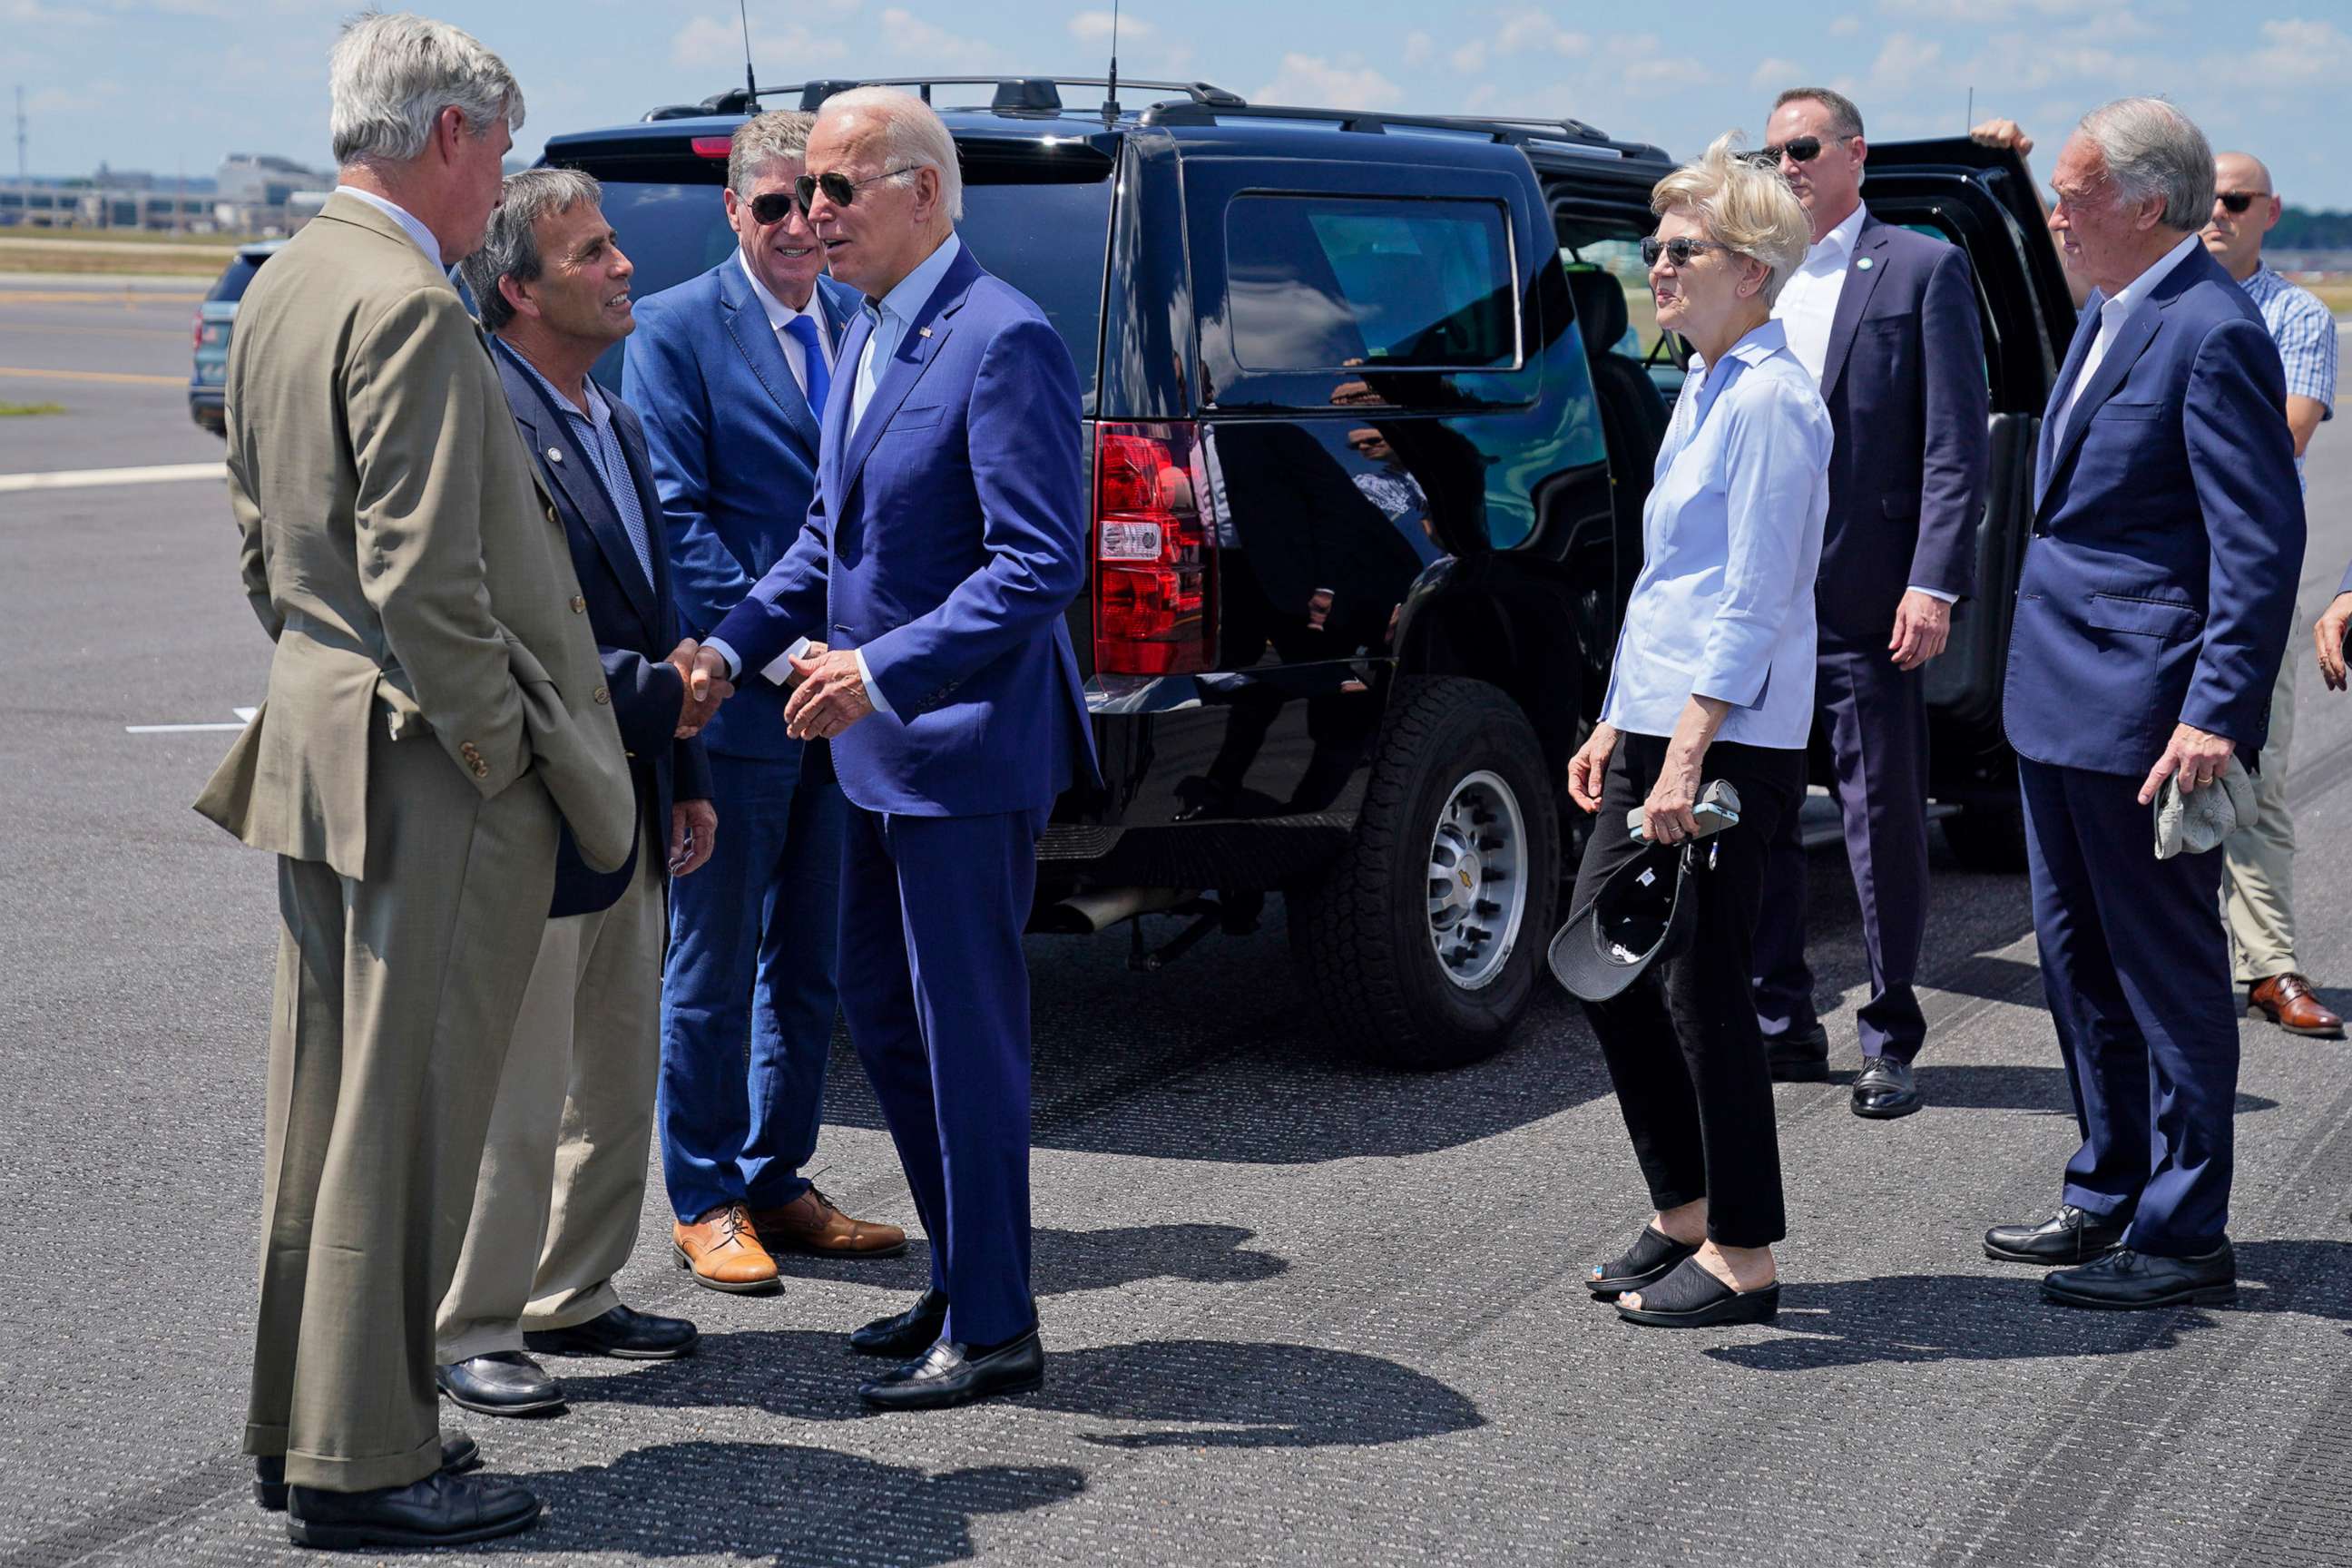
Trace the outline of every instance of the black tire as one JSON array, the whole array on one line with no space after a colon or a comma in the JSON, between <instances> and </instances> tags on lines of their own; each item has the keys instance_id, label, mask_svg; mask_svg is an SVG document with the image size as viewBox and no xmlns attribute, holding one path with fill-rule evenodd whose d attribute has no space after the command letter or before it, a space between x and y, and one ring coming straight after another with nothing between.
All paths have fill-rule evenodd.
<instances>
[{"instance_id":1,"label":"black tire","mask_svg":"<svg viewBox=\"0 0 2352 1568\"><path fill-rule=\"evenodd\" d=\"M1320 1018L1339 1042L1378 1063L1417 1069L1443 1068L1479 1060L1505 1046L1533 998L1555 908L1559 822L1543 752L1522 710L1500 690L1481 681L1454 678L1407 678L1398 680L1377 742L1364 801L1349 847L1321 881L1289 894L1292 950ZM1467 988L1441 960L1433 940L1430 869L1433 838L1458 788L1482 773L1497 779L1519 815L1526 893L1516 934L1498 933L1509 950L1491 976ZM1490 799L1497 785L1480 784Z\"/></svg>"},{"instance_id":2,"label":"black tire","mask_svg":"<svg viewBox=\"0 0 2352 1568\"><path fill-rule=\"evenodd\" d=\"M1941 827L1948 847L1964 868L1976 872L2011 875L2028 870L2025 830L2021 805L2012 804L1967 806L1941 819Z\"/></svg>"}]
</instances>

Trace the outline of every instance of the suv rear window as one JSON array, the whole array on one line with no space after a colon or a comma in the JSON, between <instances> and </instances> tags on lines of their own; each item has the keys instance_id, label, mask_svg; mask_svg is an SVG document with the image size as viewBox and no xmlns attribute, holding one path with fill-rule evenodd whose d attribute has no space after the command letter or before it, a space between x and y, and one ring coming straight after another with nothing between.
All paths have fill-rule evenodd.
<instances>
[{"instance_id":1,"label":"suv rear window","mask_svg":"<svg viewBox=\"0 0 2352 1568\"><path fill-rule=\"evenodd\" d=\"M205 297L207 302L232 302L239 300L259 269L259 263L240 254L234 258Z\"/></svg>"},{"instance_id":2,"label":"suv rear window","mask_svg":"<svg viewBox=\"0 0 2352 1568\"><path fill-rule=\"evenodd\" d=\"M1370 363L1388 368L1511 369L1517 365L1517 297L1507 210L1486 201L1250 195L1235 197L1225 214L1228 284L1234 352L1241 366L1258 371L1337 371Z\"/></svg>"},{"instance_id":3,"label":"suv rear window","mask_svg":"<svg viewBox=\"0 0 2352 1568\"><path fill-rule=\"evenodd\" d=\"M968 166L964 215L957 232L982 267L1040 305L1070 348L1087 411L1094 409L1113 183L1107 178L1075 184L1048 177L1040 183L1007 183L1014 169L1003 163L985 166L994 179L974 179ZM607 178L604 183L605 215L637 271L631 290L640 299L686 281L731 255L739 243L725 221L721 184L650 184ZM610 355L597 366L600 379L617 386L619 356Z\"/></svg>"}]
</instances>

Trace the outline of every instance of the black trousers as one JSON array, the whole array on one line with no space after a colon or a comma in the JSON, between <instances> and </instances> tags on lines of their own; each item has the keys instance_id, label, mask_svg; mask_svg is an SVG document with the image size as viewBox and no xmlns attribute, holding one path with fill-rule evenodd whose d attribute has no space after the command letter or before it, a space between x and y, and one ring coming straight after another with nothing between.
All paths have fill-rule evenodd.
<instances>
[{"instance_id":1,"label":"black trousers","mask_svg":"<svg viewBox=\"0 0 2352 1568\"><path fill-rule=\"evenodd\" d=\"M1635 984L1608 1002L1584 1005L1601 1047L1653 1204L1662 1212L1704 1197L1709 1201L1708 1237L1721 1246L1765 1247L1785 1237L1785 1220L1771 1082L1749 990L1751 939L1760 908L1769 848L1783 817L1796 811L1804 787L1805 752L1717 742L1705 755L1701 775L1731 781L1743 804L1739 824L1699 843L1696 871L1683 896L1696 898L1696 939L1683 954L1652 966ZM1645 800L1664 763L1668 742L1662 737L1623 733L1607 771L1602 803L1580 869L1570 910L1582 910L1609 874L1641 847L1626 829L1626 813Z\"/></svg>"}]
</instances>

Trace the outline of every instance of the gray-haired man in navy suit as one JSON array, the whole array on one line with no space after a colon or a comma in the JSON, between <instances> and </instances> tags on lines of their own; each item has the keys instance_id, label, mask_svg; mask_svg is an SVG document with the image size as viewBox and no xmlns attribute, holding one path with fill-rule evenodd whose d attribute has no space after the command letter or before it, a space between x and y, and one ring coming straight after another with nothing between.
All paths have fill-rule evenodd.
<instances>
[{"instance_id":1,"label":"gray-haired man in navy suit","mask_svg":"<svg viewBox=\"0 0 2352 1568\"><path fill-rule=\"evenodd\" d=\"M1906 1116L1922 1104L1911 1073L1926 1028L1913 986L1925 923L1927 868L1926 796L1927 731L1922 668L1946 647L1953 603L1973 588L1973 552L1986 479L1989 405L1980 325L1969 266L1958 247L1876 218L1861 199L1867 149L1860 111L1847 98L1824 88L1794 88L1780 95L1768 123L1767 147L1811 216L1813 246L1775 304L1792 352L1814 374L1834 425L1831 500L1820 570L1817 709L1834 762L1834 787L1862 914L1871 994L1857 1013L1864 1067L1852 1091L1853 1112L1873 1120ZM1787 911L1757 932L1755 996L1776 1079L1826 1079L1828 1038L1814 1012L1811 974L1804 957L1805 863L1795 812L1779 828L1768 873L1767 907Z\"/></svg>"}]
</instances>

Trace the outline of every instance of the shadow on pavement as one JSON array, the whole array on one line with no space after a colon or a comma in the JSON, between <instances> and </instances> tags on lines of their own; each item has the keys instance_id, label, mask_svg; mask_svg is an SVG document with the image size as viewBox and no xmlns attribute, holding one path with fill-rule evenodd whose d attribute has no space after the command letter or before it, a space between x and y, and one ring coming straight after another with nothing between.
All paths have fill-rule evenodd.
<instances>
[{"instance_id":1,"label":"shadow on pavement","mask_svg":"<svg viewBox=\"0 0 2352 1568\"><path fill-rule=\"evenodd\" d=\"M1285 1258L1244 1247L1255 1233L1244 1227L1203 1223L1077 1230L1041 1228L1033 1231L1033 1289L1038 1298L1118 1287L1150 1279L1170 1279L1190 1283L1249 1283L1272 1279L1289 1268ZM918 1233L902 1258L882 1261L831 1259L790 1253L778 1254L779 1268L787 1277L825 1279L919 1292L929 1281L929 1245Z\"/></svg>"},{"instance_id":2,"label":"shadow on pavement","mask_svg":"<svg viewBox=\"0 0 2352 1568\"><path fill-rule=\"evenodd\" d=\"M1906 1275L1856 1280L1787 1285L1774 1336L1707 1348L1709 1358L1754 1372L1796 1372L1898 1363L2003 1361L2108 1354L2172 1347L2196 1335L2219 1330L2232 1312L2299 1312L2338 1321L2352 1321L2352 1245L2334 1240L2254 1241L2237 1247L2240 1297L2233 1306L2127 1312L2085 1310L2050 1304L2040 1294L2041 1271L2025 1268L2004 1275Z\"/></svg>"},{"instance_id":3,"label":"shadow on pavement","mask_svg":"<svg viewBox=\"0 0 2352 1568\"><path fill-rule=\"evenodd\" d=\"M1086 1489L1084 1472L1070 1466L970 1468L938 1475L822 1448L783 1444L700 1441L656 1445L631 1451L609 1464L532 1475L530 1484L551 1503L550 1517L539 1529L488 1548L530 1553L626 1552L651 1558L716 1555L749 1563L822 1565L825 1568L922 1568L968 1560L976 1553L971 1522L979 1516L1017 1512L1070 1500Z\"/></svg>"},{"instance_id":4,"label":"shadow on pavement","mask_svg":"<svg viewBox=\"0 0 2352 1568\"><path fill-rule=\"evenodd\" d=\"M1106 1447L1286 1447L1374 1446L1475 1429L1486 1423L1473 1400L1435 1379L1382 1358L1351 1352L1276 1342L1171 1340L1056 1352L1047 1324L1047 1382L1041 1391L1008 1401L1013 1405L1119 1422L1183 1425L1152 1430L1086 1432L1083 1440ZM856 1400L856 1384L886 1369L887 1363L849 1353L842 1333L794 1330L707 1335L694 1358L600 1376L577 1374L565 1364L554 1367L574 1404L604 1403L661 1408L748 1407L804 1422L878 1419Z\"/></svg>"},{"instance_id":5,"label":"shadow on pavement","mask_svg":"<svg viewBox=\"0 0 2352 1568\"><path fill-rule=\"evenodd\" d=\"M1918 1089L1929 1107L1970 1110L2013 1110L2041 1111L2072 1118L2075 1112L2065 1068L2056 1066L1981 1066L1922 1064L1915 1070ZM2235 1100L2235 1112L2242 1115L2276 1109L2277 1100L2241 1090Z\"/></svg>"}]
</instances>

